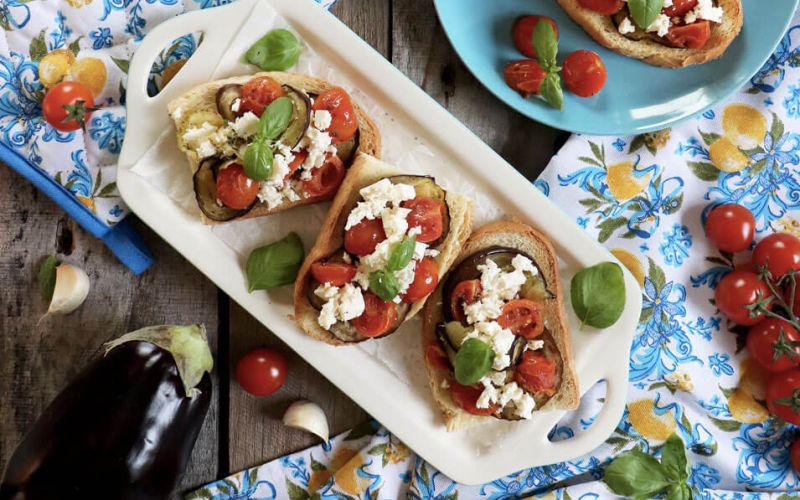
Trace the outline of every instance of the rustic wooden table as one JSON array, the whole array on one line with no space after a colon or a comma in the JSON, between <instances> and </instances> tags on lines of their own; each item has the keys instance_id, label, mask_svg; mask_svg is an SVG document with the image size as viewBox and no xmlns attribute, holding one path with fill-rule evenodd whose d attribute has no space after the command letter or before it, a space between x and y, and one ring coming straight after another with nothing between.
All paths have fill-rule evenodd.
<instances>
[{"instance_id":1,"label":"rustic wooden table","mask_svg":"<svg viewBox=\"0 0 800 500\"><path fill-rule=\"evenodd\" d=\"M125 269L103 245L75 225L58 207L10 169L0 168L0 419L0 471L4 468L14 448L41 410L99 349L100 344L122 333L155 323L205 323L216 354L214 399L183 482L183 489L195 487L230 473L315 444L317 440L308 434L284 428L280 419L289 402L304 397L319 403L326 411L333 435L369 418L366 413L230 299L155 234L133 216L134 223L149 245L157 264L138 278ZM331 11L526 176L534 180L566 135L526 119L497 100L473 78L454 53L439 24L431 0L339 0ZM36 289L36 274L41 261L48 253L85 268L93 284L86 304L68 317L40 319L47 307ZM290 370L286 385L275 395L259 399L247 396L231 377L232 367L240 356L258 346L273 346L287 354Z\"/></svg>"}]
</instances>

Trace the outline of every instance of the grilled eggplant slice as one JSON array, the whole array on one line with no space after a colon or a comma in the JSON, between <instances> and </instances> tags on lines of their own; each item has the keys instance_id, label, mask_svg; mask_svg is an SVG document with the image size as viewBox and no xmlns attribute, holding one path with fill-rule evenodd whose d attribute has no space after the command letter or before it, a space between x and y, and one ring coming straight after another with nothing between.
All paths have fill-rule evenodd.
<instances>
[{"instance_id":1,"label":"grilled eggplant slice","mask_svg":"<svg viewBox=\"0 0 800 500\"><path fill-rule=\"evenodd\" d=\"M292 101L293 107L293 113L290 122L286 129L280 137L278 141L290 148L296 147L304 136L306 131L310 124L311 101L305 93L287 85L282 86L286 96Z\"/></svg>"},{"instance_id":2,"label":"grilled eggplant slice","mask_svg":"<svg viewBox=\"0 0 800 500\"><path fill-rule=\"evenodd\" d=\"M234 121L237 117L237 113L232 109L234 101L241 97L241 90L242 86L238 84L226 84L219 88L215 96L217 110L222 117L229 121Z\"/></svg>"},{"instance_id":3,"label":"grilled eggplant slice","mask_svg":"<svg viewBox=\"0 0 800 500\"><path fill-rule=\"evenodd\" d=\"M217 173L222 166L233 160L223 160L216 158L209 158L201 163L200 167L194 176L194 189L199 208L210 219L216 221L226 221L234 219L243 215L250 210L252 206L242 210L232 209L221 204L217 200L216 181Z\"/></svg>"},{"instance_id":4,"label":"grilled eggplant slice","mask_svg":"<svg viewBox=\"0 0 800 500\"><path fill-rule=\"evenodd\" d=\"M336 153L339 158L344 164L345 166L349 166L352 162L354 156L359 144L359 131L357 130L353 137L349 140L338 144L336 144Z\"/></svg>"}]
</instances>

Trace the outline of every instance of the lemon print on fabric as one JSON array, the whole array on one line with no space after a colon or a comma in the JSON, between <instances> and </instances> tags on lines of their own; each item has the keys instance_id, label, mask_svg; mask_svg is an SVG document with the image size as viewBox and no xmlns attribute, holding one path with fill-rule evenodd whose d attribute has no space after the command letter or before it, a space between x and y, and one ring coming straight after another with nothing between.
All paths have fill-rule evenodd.
<instances>
[{"instance_id":1,"label":"lemon print on fabric","mask_svg":"<svg viewBox=\"0 0 800 500\"><path fill-rule=\"evenodd\" d=\"M107 77L107 71L104 63L99 59L91 57L86 57L77 60L72 66L70 70L70 75L71 79L84 85L90 90L94 97L96 97L101 94L105 86Z\"/></svg>"},{"instance_id":2,"label":"lemon print on fabric","mask_svg":"<svg viewBox=\"0 0 800 500\"><path fill-rule=\"evenodd\" d=\"M186 63L189 60L183 59L174 62L165 68L162 74L161 79L161 88L163 89L175 76Z\"/></svg>"},{"instance_id":3,"label":"lemon print on fabric","mask_svg":"<svg viewBox=\"0 0 800 500\"><path fill-rule=\"evenodd\" d=\"M67 4L74 8L79 8L88 5L92 3L92 0L66 0Z\"/></svg>"},{"instance_id":4,"label":"lemon print on fabric","mask_svg":"<svg viewBox=\"0 0 800 500\"><path fill-rule=\"evenodd\" d=\"M93 212L97 213L96 212L95 200L92 198L79 195L76 195L77 199L88 208Z\"/></svg>"},{"instance_id":5,"label":"lemon print on fabric","mask_svg":"<svg viewBox=\"0 0 800 500\"><path fill-rule=\"evenodd\" d=\"M626 161L607 166L606 182L612 195L619 201L626 201L641 193L648 186L650 174L643 174L635 170L635 164L630 161Z\"/></svg>"},{"instance_id":6,"label":"lemon print on fabric","mask_svg":"<svg viewBox=\"0 0 800 500\"><path fill-rule=\"evenodd\" d=\"M355 449L345 447L337 450L331 458L331 462L329 468L320 467L314 469L310 477L307 488L309 493L313 493L326 483L333 474L348 463L350 460L359 455L359 451Z\"/></svg>"},{"instance_id":7,"label":"lemon print on fabric","mask_svg":"<svg viewBox=\"0 0 800 500\"><path fill-rule=\"evenodd\" d=\"M620 248L616 248L609 251L631 272L632 276L633 275L640 287L644 287L645 273L642 264L638 257L628 250Z\"/></svg>"},{"instance_id":8,"label":"lemon print on fabric","mask_svg":"<svg viewBox=\"0 0 800 500\"><path fill-rule=\"evenodd\" d=\"M39 62L39 80L45 87L49 88L57 84L65 77L75 60L74 54L69 49L56 49L45 55Z\"/></svg>"},{"instance_id":9,"label":"lemon print on fabric","mask_svg":"<svg viewBox=\"0 0 800 500\"><path fill-rule=\"evenodd\" d=\"M764 422L770 417L768 411L754 399L752 395L740 387L734 391L732 395L728 398L728 402L729 410L734 420L741 423L752 424Z\"/></svg>"},{"instance_id":10,"label":"lemon print on fabric","mask_svg":"<svg viewBox=\"0 0 800 500\"><path fill-rule=\"evenodd\" d=\"M361 455L358 450L349 450L350 457L334 474L334 479L338 489L345 493L356 496L360 496L369 487L370 481L368 478L362 477L358 474L360 468L365 464L365 460Z\"/></svg>"},{"instance_id":11,"label":"lemon print on fabric","mask_svg":"<svg viewBox=\"0 0 800 500\"><path fill-rule=\"evenodd\" d=\"M722 137L710 144L709 151L710 162L719 169L724 172L732 173L740 171L749 165L749 160L732 141L727 137Z\"/></svg>"},{"instance_id":12,"label":"lemon print on fabric","mask_svg":"<svg viewBox=\"0 0 800 500\"><path fill-rule=\"evenodd\" d=\"M725 136L737 147L746 150L754 149L762 143L767 132L767 121L765 116L753 107L746 104L731 104L725 108L723 112L722 125Z\"/></svg>"},{"instance_id":13,"label":"lemon print on fabric","mask_svg":"<svg viewBox=\"0 0 800 500\"><path fill-rule=\"evenodd\" d=\"M800 221L789 217L777 221L776 224L779 232L783 232L792 234L796 236L800 237Z\"/></svg>"},{"instance_id":14,"label":"lemon print on fabric","mask_svg":"<svg viewBox=\"0 0 800 500\"><path fill-rule=\"evenodd\" d=\"M641 435L651 441L659 442L664 441L676 430L676 424L672 411L667 411L660 415L656 413L655 402L652 398L646 398L628 404L629 420L636 431Z\"/></svg>"}]
</instances>

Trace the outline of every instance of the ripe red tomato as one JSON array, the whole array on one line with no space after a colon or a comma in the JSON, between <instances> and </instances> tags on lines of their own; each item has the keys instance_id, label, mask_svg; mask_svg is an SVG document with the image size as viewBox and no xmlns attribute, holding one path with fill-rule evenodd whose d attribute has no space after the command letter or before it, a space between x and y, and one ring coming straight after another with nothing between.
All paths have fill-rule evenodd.
<instances>
[{"instance_id":1,"label":"ripe red tomato","mask_svg":"<svg viewBox=\"0 0 800 500\"><path fill-rule=\"evenodd\" d=\"M754 317L746 307L755 303L760 299L770 297L771 293L766 283L758 278L756 273L745 271L733 271L721 279L716 288L715 295L716 305L725 316L736 324L748 326L756 324L764 319L763 313L757 313ZM773 301L767 306L771 309L775 301Z\"/></svg>"},{"instance_id":2,"label":"ripe red tomato","mask_svg":"<svg viewBox=\"0 0 800 500\"><path fill-rule=\"evenodd\" d=\"M84 127L94 109L93 96L89 88L78 82L66 81L57 84L48 91L42 102L42 110L45 120L56 129L62 131L73 131Z\"/></svg>"},{"instance_id":3,"label":"ripe red tomato","mask_svg":"<svg viewBox=\"0 0 800 500\"><path fill-rule=\"evenodd\" d=\"M599 55L594 52L587 50L578 50L569 54L564 60L563 65L562 74L566 88L575 94L580 97L590 97L595 95L602 89L605 84L607 76L607 72L604 64Z\"/></svg>"},{"instance_id":4,"label":"ripe red tomato","mask_svg":"<svg viewBox=\"0 0 800 500\"><path fill-rule=\"evenodd\" d=\"M249 111L260 117L263 112L264 108L278 98L285 94L283 89L279 83L270 77L262 76L251 79L242 86L241 91L240 105L237 114L242 115Z\"/></svg>"},{"instance_id":5,"label":"ripe red tomato","mask_svg":"<svg viewBox=\"0 0 800 500\"><path fill-rule=\"evenodd\" d=\"M518 17L513 24L512 33L513 42L516 48L525 56L533 59L537 57L537 53L533 44L533 33L538 22L543 21L550 23L554 31L556 40L558 40L558 29L554 21L550 18L546 16L530 15Z\"/></svg>"},{"instance_id":6,"label":"ripe red tomato","mask_svg":"<svg viewBox=\"0 0 800 500\"><path fill-rule=\"evenodd\" d=\"M759 241L753 251L753 263L759 271L765 264L774 279L778 280L792 270L800 271L800 238L787 233L774 233Z\"/></svg>"},{"instance_id":7,"label":"ripe red tomato","mask_svg":"<svg viewBox=\"0 0 800 500\"><path fill-rule=\"evenodd\" d=\"M425 356L428 364L436 370L449 371L451 370L450 362L442 347L437 341L433 341L426 346L425 352Z\"/></svg>"},{"instance_id":8,"label":"ripe red tomato","mask_svg":"<svg viewBox=\"0 0 800 500\"><path fill-rule=\"evenodd\" d=\"M459 321L463 324L466 324L466 315L464 311L464 306L476 302L482 292L482 287L479 279L461 281L457 284L451 293L450 302L450 306L451 314L454 319Z\"/></svg>"},{"instance_id":9,"label":"ripe red tomato","mask_svg":"<svg viewBox=\"0 0 800 500\"><path fill-rule=\"evenodd\" d=\"M397 316L397 311L393 302L386 302L370 292L367 292L363 294L365 305L365 310L363 314L353 320L353 325L360 334L366 337L376 337L385 334L395 324Z\"/></svg>"},{"instance_id":10,"label":"ripe red tomato","mask_svg":"<svg viewBox=\"0 0 800 500\"><path fill-rule=\"evenodd\" d=\"M738 204L729 203L716 206L708 214L705 226L705 233L710 242L717 248L726 252L735 253L748 249L753 240L755 228L755 220L753 214L745 207Z\"/></svg>"},{"instance_id":11,"label":"ripe red tomato","mask_svg":"<svg viewBox=\"0 0 800 500\"><path fill-rule=\"evenodd\" d=\"M777 373L771 375L767 382L765 396L768 409L773 415L777 416L787 422L796 425L800 425L800 369L795 369Z\"/></svg>"},{"instance_id":12,"label":"ripe red tomato","mask_svg":"<svg viewBox=\"0 0 800 500\"><path fill-rule=\"evenodd\" d=\"M508 302L502 308L502 312L497 321L501 327L510 329L514 334L530 340L535 338L543 333L544 327L539 306L536 302L526 299L516 299Z\"/></svg>"},{"instance_id":13,"label":"ripe red tomato","mask_svg":"<svg viewBox=\"0 0 800 500\"><path fill-rule=\"evenodd\" d=\"M662 8L662 13L670 17L683 16L694 8L697 4L699 0L673 0L673 4L669 7Z\"/></svg>"},{"instance_id":14,"label":"ripe red tomato","mask_svg":"<svg viewBox=\"0 0 800 500\"><path fill-rule=\"evenodd\" d=\"M751 327L748 333L746 343L751 356L768 371L773 372L784 371L800 365L800 346L792 347L788 344L800 341L800 333L791 325L785 321L774 318L768 318ZM781 340L781 330L784 334Z\"/></svg>"},{"instance_id":15,"label":"ripe red tomato","mask_svg":"<svg viewBox=\"0 0 800 500\"><path fill-rule=\"evenodd\" d=\"M508 63L505 67L503 72L505 81L509 87L521 94L524 99L531 95L539 93L539 88L547 73L536 60L520 60Z\"/></svg>"},{"instance_id":16,"label":"ripe red tomato","mask_svg":"<svg viewBox=\"0 0 800 500\"><path fill-rule=\"evenodd\" d=\"M665 37L666 41L672 46L678 48L684 48L697 49L702 48L711 37L711 26L709 21L705 20L701 20L687 25L672 25Z\"/></svg>"},{"instance_id":17,"label":"ripe red tomato","mask_svg":"<svg viewBox=\"0 0 800 500\"><path fill-rule=\"evenodd\" d=\"M412 303L421 300L433 291L438 284L439 276L438 267L435 261L429 257L425 257L416 264L414 279L402 297L402 301L406 303Z\"/></svg>"},{"instance_id":18,"label":"ripe red tomato","mask_svg":"<svg viewBox=\"0 0 800 500\"><path fill-rule=\"evenodd\" d=\"M794 303L792 304L791 292L792 294L791 284L787 284L784 295L785 300L787 304L789 304L795 317L800 319L800 275L796 279L797 283L795 286L795 290Z\"/></svg>"},{"instance_id":19,"label":"ripe red tomato","mask_svg":"<svg viewBox=\"0 0 800 500\"><path fill-rule=\"evenodd\" d=\"M551 397L555 392L556 376L556 363L546 358L542 352L528 350L523 353L520 361L516 368L514 379L518 385L531 394L544 393Z\"/></svg>"},{"instance_id":20,"label":"ripe red tomato","mask_svg":"<svg viewBox=\"0 0 800 500\"><path fill-rule=\"evenodd\" d=\"M255 201L259 191L260 183L247 177L242 166L237 163L233 163L221 169L217 172L216 184L217 198L226 206L233 209L244 209L249 207Z\"/></svg>"},{"instance_id":21,"label":"ripe red tomato","mask_svg":"<svg viewBox=\"0 0 800 500\"><path fill-rule=\"evenodd\" d=\"M236 379L243 390L254 396L265 396L273 393L280 389L286 380L287 372L287 362L283 355L279 352L269 348L261 348L252 351L239 359L236 368Z\"/></svg>"},{"instance_id":22,"label":"ripe red tomato","mask_svg":"<svg viewBox=\"0 0 800 500\"><path fill-rule=\"evenodd\" d=\"M583 7L604 15L613 15L620 11L625 6L625 2L622 0L579 0L579 4Z\"/></svg>"},{"instance_id":23,"label":"ripe red tomato","mask_svg":"<svg viewBox=\"0 0 800 500\"><path fill-rule=\"evenodd\" d=\"M344 246L347 252L360 256L364 256L373 253L377 245L386 239L386 235L384 230L382 221L379 219L365 219L360 222L346 231L344 238Z\"/></svg>"},{"instance_id":24,"label":"ripe red tomato","mask_svg":"<svg viewBox=\"0 0 800 500\"><path fill-rule=\"evenodd\" d=\"M289 164L289 172L285 175L284 179L290 178L300 167L304 163L307 158L308 154L306 150L303 150L298 152L294 153L294 157Z\"/></svg>"},{"instance_id":25,"label":"ripe red tomato","mask_svg":"<svg viewBox=\"0 0 800 500\"><path fill-rule=\"evenodd\" d=\"M408 227L419 227L422 232L416 236L416 241L424 243L430 243L440 238L443 232L443 222L446 210L445 202L437 199L421 197L417 197L400 203L402 207L407 208L411 210L407 217Z\"/></svg>"},{"instance_id":26,"label":"ripe red tomato","mask_svg":"<svg viewBox=\"0 0 800 500\"><path fill-rule=\"evenodd\" d=\"M334 144L348 141L355 134L358 129L357 117L349 96L346 91L339 87L335 87L325 91L317 96L312 107L313 110L328 110L331 114L331 124L326 131L328 132L331 137Z\"/></svg>"},{"instance_id":27,"label":"ripe red tomato","mask_svg":"<svg viewBox=\"0 0 800 500\"><path fill-rule=\"evenodd\" d=\"M797 438L791 447L790 452L791 458L791 462L796 473L800 476L800 438Z\"/></svg>"},{"instance_id":28,"label":"ripe red tomato","mask_svg":"<svg viewBox=\"0 0 800 500\"><path fill-rule=\"evenodd\" d=\"M327 196L337 191L345 176L345 168L343 162L338 156L331 154L325 159L325 163L312 171L312 178L303 182L302 188L304 192L310 196L315 197Z\"/></svg>"},{"instance_id":29,"label":"ripe red tomato","mask_svg":"<svg viewBox=\"0 0 800 500\"><path fill-rule=\"evenodd\" d=\"M469 413L481 416L489 416L496 412L498 407L497 403L490 403L488 408L477 408L477 402L483 390L480 386L465 386L453 381L450 386L450 390L451 396L456 404L461 408Z\"/></svg>"},{"instance_id":30,"label":"ripe red tomato","mask_svg":"<svg viewBox=\"0 0 800 500\"><path fill-rule=\"evenodd\" d=\"M316 281L320 283L328 283L333 286L340 287L351 281L356 276L357 268L355 265L344 262L330 262L318 261L311 264L311 272Z\"/></svg>"}]
</instances>

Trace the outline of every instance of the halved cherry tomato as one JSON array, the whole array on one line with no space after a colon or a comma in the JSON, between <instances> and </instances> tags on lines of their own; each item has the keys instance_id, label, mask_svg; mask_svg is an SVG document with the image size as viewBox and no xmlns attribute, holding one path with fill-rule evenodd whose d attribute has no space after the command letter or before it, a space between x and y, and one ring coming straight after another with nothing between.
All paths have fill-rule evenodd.
<instances>
[{"instance_id":1,"label":"halved cherry tomato","mask_svg":"<svg viewBox=\"0 0 800 500\"><path fill-rule=\"evenodd\" d=\"M328 283L333 286L340 287L351 281L356 276L357 268L355 265L344 262L330 262L318 261L311 264L311 273L318 283Z\"/></svg>"},{"instance_id":2,"label":"halved cherry tomato","mask_svg":"<svg viewBox=\"0 0 800 500\"><path fill-rule=\"evenodd\" d=\"M539 88L547 73L536 60L520 60L508 63L505 67L503 72L505 81L509 87L521 94L523 98L527 98L531 95L539 93Z\"/></svg>"},{"instance_id":3,"label":"halved cherry tomato","mask_svg":"<svg viewBox=\"0 0 800 500\"><path fill-rule=\"evenodd\" d=\"M516 48L525 56L531 58L537 58L537 53L533 44L533 33L539 21L545 21L551 24L554 31L556 40L558 40L558 29L554 21L550 18L546 16L530 15L518 17L513 24L512 33L513 42Z\"/></svg>"},{"instance_id":4,"label":"halved cherry tomato","mask_svg":"<svg viewBox=\"0 0 800 500\"><path fill-rule=\"evenodd\" d=\"M699 0L673 0L671 7L666 7L662 9L662 13L670 17L683 16L694 8L697 4Z\"/></svg>"},{"instance_id":5,"label":"halved cherry tomato","mask_svg":"<svg viewBox=\"0 0 800 500\"><path fill-rule=\"evenodd\" d=\"M464 311L464 306L476 302L482 292L481 280L475 279L473 280L467 280L459 282L452 291L450 299L450 306L451 314L454 319L459 321L463 324L466 324L466 315Z\"/></svg>"},{"instance_id":6,"label":"halved cherry tomato","mask_svg":"<svg viewBox=\"0 0 800 500\"><path fill-rule=\"evenodd\" d=\"M607 72L604 64L599 55L594 52L587 50L578 50L569 54L564 60L562 72L565 86L572 92L580 97L590 97L597 94L602 89L605 84L607 76Z\"/></svg>"},{"instance_id":7,"label":"halved cherry tomato","mask_svg":"<svg viewBox=\"0 0 800 500\"><path fill-rule=\"evenodd\" d=\"M711 26L709 20L701 20L687 25L674 25L670 27L668 32L664 38L672 46L678 48L684 48L697 49L702 48L711 37Z\"/></svg>"},{"instance_id":8,"label":"halved cherry tomato","mask_svg":"<svg viewBox=\"0 0 800 500\"><path fill-rule=\"evenodd\" d=\"M443 229L443 224L446 208L444 201L432 198L419 197L404 201L400 205L411 210L407 217L408 227L419 227L422 232L415 237L418 242L427 243L437 240L442 235Z\"/></svg>"},{"instance_id":9,"label":"halved cherry tomato","mask_svg":"<svg viewBox=\"0 0 800 500\"><path fill-rule=\"evenodd\" d=\"M497 403L490 403L488 408L477 408L477 402L483 390L480 386L465 386L453 381L450 387L451 396L458 406L469 413L482 416L489 416L495 413L498 407Z\"/></svg>"},{"instance_id":10,"label":"halved cherry tomato","mask_svg":"<svg viewBox=\"0 0 800 500\"><path fill-rule=\"evenodd\" d=\"M426 346L425 353L426 360L430 366L437 370L450 371L451 369L450 363L448 358L441 346L437 341L433 341Z\"/></svg>"},{"instance_id":11,"label":"halved cherry tomato","mask_svg":"<svg viewBox=\"0 0 800 500\"><path fill-rule=\"evenodd\" d=\"M366 337L376 337L384 334L394 325L397 317L397 311L393 302L386 302L370 292L366 292L363 296L365 305L365 310L363 314L353 320L353 325L360 334Z\"/></svg>"},{"instance_id":12,"label":"halved cherry tomato","mask_svg":"<svg viewBox=\"0 0 800 500\"><path fill-rule=\"evenodd\" d=\"M294 158L289 164L289 171L284 178L287 179L291 177L300 167L305 161L308 155L307 151L304 150L294 153Z\"/></svg>"},{"instance_id":13,"label":"halved cherry tomato","mask_svg":"<svg viewBox=\"0 0 800 500\"><path fill-rule=\"evenodd\" d=\"M762 367L771 372L776 372L788 370L800 364L800 345L791 345L800 341L800 333L791 325L787 322L776 318L767 318L750 328L746 339L747 347L751 355Z\"/></svg>"},{"instance_id":14,"label":"halved cherry tomato","mask_svg":"<svg viewBox=\"0 0 800 500\"><path fill-rule=\"evenodd\" d=\"M583 7L604 15L612 15L617 13L625 6L625 2L621 0L579 0L579 4Z\"/></svg>"},{"instance_id":15,"label":"halved cherry tomato","mask_svg":"<svg viewBox=\"0 0 800 500\"><path fill-rule=\"evenodd\" d=\"M88 120L93 110L94 102L91 90L86 86L78 82L66 81L57 84L48 91L42 102L42 112L46 121L57 130L64 131L72 131L82 128Z\"/></svg>"},{"instance_id":16,"label":"halved cherry tomato","mask_svg":"<svg viewBox=\"0 0 800 500\"><path fill-rule=\"evenodd\" d=\"M364 256L373 253L377 245L386 239L386 235L384 230L382 221L379 219L365 219L360 222L346 231L344 237L344 246L347 252L359 256Z\"/></svg>"},{"instance_id":17,"label":"halved cherry tomato","mask_svg":"<svg viewBox=\"0 0 800 500\"><path fill-rule=\"evenodd\" d=\"M416 264L414 279L402 297L402 302L411 303L421 300L433 291L438 284L439 276L438 267L435 261L429 257L425 257Z\"/></svg>"},{"instance_id":18,"label":"halved cherry tomato","mask_svg":"<svg viewBox=\"0 0 800 500\"><path fill-rule=\"evenodd\" d=\"M796 474L800 475L800 438L797 438L790 449L791 462L796 473Z\"/></svg>"},{"instance_id":19,"label":"halved cherry tomato","mask_svg":"<svg viewBox=\"0 0 800 500\"><path fill-rule=\"evenodd\" d=\"M795 369L777 373L771 375L767 382L765 394L766 403L770 413L794 425L800 425L800 369Z\"/></svg>"},{"instance_id":20,"label":"halved cherry tomato","mask_svg":"<svg viewBox=\"0 0 800 500\"><path fill-rule=\"evenodd\" d=\"M244 209L249 207L255 201L259 191L260 183L246 176L242 165L237 163L233 163L221 169L217 172L216 184L217 198L227 207L234 209Z\"/></svg>"},{"instance_id":21,"label":"halved cherry tomato","mask_svg":"<svg viewBox=\"0 0 800 500\"><path fill-rule=\"evenodd\" d=\"M556 363L548 359L541 352L528 350L523 353L520 361L516 368L514 379L523 389L532 394L543 393L551 397L555 392L556 376Z\"/></svg>"},{"instance_id":22,"label":"halved cherry tomato","mask_svg":"<svg viewBox=\"0 0 800 500\"><path fill-rule=\"evenodd\" d=\"M514 334L530 340L535 338L543 333L544 327L539 306L536 302L526 299L516 299L508 302L502 308L502 312L497 321L501 327L510 329Z\"/></svg>"},{"instance_id":23,"label":"halved cherry tomato","mask_svg":"<svg viewBox=\"0 0 800 500\"><path fill-rule=\"evenodd\" d=\"M249 394L259 397L271 394L281 388L285 381L287 374L287 363L285 357L278 351L268 348L262 348L251 351L237 361L235 373L237 382Z\"/></svg>"},{"instance_id":24,"label":"halved cherry tomato","mask_svg":"<svg viewBox=\"0 0 800 500\"><path fill-rule=\"evenodd\" d=\"M753 262L757 270L759 270L766 265L774 280L778 280L792 270L800 271L800 238L788 233L774 233L759 241L753 251Z\"/></svg>"},{"instance_id":25,"label":"halved cherry tomato","mask_svg":"<svg viewBox=\"0 0 800 500\"><path fill-rule=\"evenodd\" d=\"M755 220L752 212L742 205L731 203L726 203L713 208L708 215L705 226L705 233L710 242L717 248L726 252L734 253L746 250L753 241L755 226Z\"/></svg>"},{"instance_id":26,"label":"halved cherry tomato","mask_svg":"<svg viewBox=\"0 0 800 500\"><path fill-rule=\"evenodd\" d=\"M352 138L358 128L357 118L349 95L342 88L336 87L325 91L317 96L312 107L313 110L328 110L331 114L331 124L326 130L331 137L334 144L344 142Z\"/></svg>"},{"instance_id":27,"label":"halved cherry tomato","mask_svg":"<svg viewBox=\"0 0 800 500\"><path fill-rule=\"evenodd\" d=\"M278 98L285 94L280 84L272 78L266 76L262 76L251 79L242 86L241 91L240 105L237 114L242 115L249 111L260 117L265 107Z\"/></svg>"},{"instance_id":28,"label":"halved cherry tomato","mask_svg":"<svg viewBox=\"0 0 800 500\"><path fill-rule=\"evenodd\" d=\"M763 320L765 316L760 312L752 316L747 307L761 299L771 297L771 293L766 283L758 278L756 273L745 271L733 271L722 278L715 289L715 302L720 311L729 319L737 324L747 326L753 325ZM770 310L775 303L771 300L768 306Z\"/></svg>"},{"instance_id":29,"label":"halved cherry tomato","mask_svg":"<svg viewBox=\"0 0 800 500\"><path fill-rule=\"evenodd\" d=\"M327 196L338 190L345 176L345 168L341 159L334 154L330 154L322 165L313 170L311 179L303 182L302 188L305 193L312 197L323 196Z\"/></svg>"}]
</instances>

